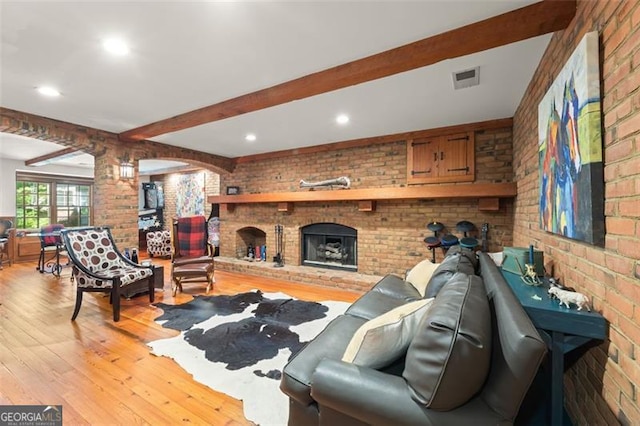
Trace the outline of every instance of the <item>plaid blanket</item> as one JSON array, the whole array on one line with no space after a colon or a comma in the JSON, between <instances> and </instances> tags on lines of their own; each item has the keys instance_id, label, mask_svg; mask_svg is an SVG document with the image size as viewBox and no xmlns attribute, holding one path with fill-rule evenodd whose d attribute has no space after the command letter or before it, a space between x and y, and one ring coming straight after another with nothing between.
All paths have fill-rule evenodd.
<instances>
[{"instance_id":1,"label":"plaid blanket","mask_svg":"<svg viewBox=\"0 0 640 426\"><path fill-rule=\"evenodd\" d=\"M55 246L62 244L62 240L59 232L65 227L61 224L51 224L41 227L40 233L42 234L40 238L42 247Z\"/></svg>"},{"instance_id":2,"label":"plaid blanket","mask_svg":"<svg viewBox=\"0 0 640 426\"><path fill-rule=\"evenodd\" d=\"M193 216L191 217L186 217L178 218L177 231L178 246L180 255L186 257L207 255L207 240L206 221L204 216Z\"/></svg>"}]
</instances>

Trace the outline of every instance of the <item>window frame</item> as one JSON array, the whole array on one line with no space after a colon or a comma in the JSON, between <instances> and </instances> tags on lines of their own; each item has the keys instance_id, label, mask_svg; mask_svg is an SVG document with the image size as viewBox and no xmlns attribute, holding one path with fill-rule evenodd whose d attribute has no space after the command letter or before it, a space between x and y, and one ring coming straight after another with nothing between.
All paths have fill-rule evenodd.
<instances>
[{"instance_id":1,"label":"window frame","mask_svg":"<svg viewBox=\"0 0 640 426\"><path fill-rule=\"evenodd\" d=\"M88 226L92 225L94 218L94 178L37 173L17 171L15 188L16 194L16 199L15 203L16 215L15 219L16 223L16 228L23 230L37 230L40 228L18 228L18 224L25 216L18 216L18 182L25 182L39 184L49 184L49 210L50 208L49 219L50 223L59 223L58 212L58 201L57 193L58 185L80 185L89 187L88 202L89 214L88 218L89 222ZM60 208L64 208L63 204Z\"/></svg>"}]
</instances>

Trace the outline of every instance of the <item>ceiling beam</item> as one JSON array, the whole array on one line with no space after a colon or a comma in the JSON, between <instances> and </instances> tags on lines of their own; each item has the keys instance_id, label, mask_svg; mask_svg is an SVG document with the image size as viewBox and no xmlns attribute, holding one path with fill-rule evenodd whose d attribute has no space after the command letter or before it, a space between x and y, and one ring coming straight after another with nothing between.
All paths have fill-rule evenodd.
<instances>
[{"instance_id":1,"label":"ceiling beam","mask_svg":"<svg viewBox=\"0 0 640 426\"><path fill-rule=\"evenodd\" d=\"M25 161L25 166L41 166L55 162L60 160L64 158L70 158L78 156L85 153L75 148L66 148L61 150L30 159Z\"/></svg>"},{"instance_id":2,"label":"ceiling beam","mask_svg":"<svg viewBox=\"0 0 640 426\"><path fill-rule=\"evenodd\" d=\"M520 41L566 28L576 14L576 0L544 0L537 3L503 14L389 50L302 77L267 88L133 129L119 134L120 139L126 141L147 139L156 136L181 130L267 108L332 91L434 64L443 60L460 57Z\"/></svg>"}]
</instances>

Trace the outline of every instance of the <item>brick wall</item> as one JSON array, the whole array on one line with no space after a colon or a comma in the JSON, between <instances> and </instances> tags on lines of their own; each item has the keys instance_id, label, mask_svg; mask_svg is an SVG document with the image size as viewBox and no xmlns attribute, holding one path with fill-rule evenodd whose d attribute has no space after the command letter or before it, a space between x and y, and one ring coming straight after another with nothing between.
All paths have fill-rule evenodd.
<instances>
[{"instance_id":1,"label":"brick wall","mask_svg":"<svg viewBox=\"0 0 640 426\"><path fill-rule=\"evenodd\" d=\"M490 250L501 250L503 245L511 245L513 220L512 200L501 200L501 209L497 212L479 212L477 199L444 199L440 200L416 200L378 201L376 212L359 212L355 202L330 202L296 203L291 213L278 212L275 204L238 204L233 212L221 211L221 256L236 257L236 232L249 225L267 233L268 259L273 258L275 242L274 225L283 224L285 231L285 259L288 264L300 265L300 228L311 223L334 222L358 229L358 271L364 274L383 275L389 273L401 274L421 260L431 256L422 239L434 234L426 228L426 224L435 220L443 223L456 234L455 225L458 221L469 220L479 228L485 222L490 224ZM334 150L290 155L285 157L240 161L233 173L221 175L221 187L240 186L242 193L256 193L298 191L300 178L310 181L324 180L345 175L351 179L353 188L406 187L407 152L405 139L386 143L374 143ZM513 180L511 127L476 132L476 182L501 182ZM437 249L437 260L442 259L442 251Z\"/></svg>"},{"instance_id":2,"label":"brick wall","mask_svg":"<svg viewBox=\"0 0 640 426\"><path fill-rule=\"evenodd\" d=\"M595 309L603 314L610 324L609 339L580 358L565 375L565 404L575 424L640 424L639 388L640 384L640 290L640 203L640 59L640 3L636 1L579 1L575 19L566 30L555 34L514 117L514 171L519 190L515 207L514 241L516 245L527 245L532 242L545 253L545 259L554 259L555 275L565 283L592 297ZM598 30L600 42L604 153L606 239L604 249L576 242L541 231L538 224L537 107L542 97L585 33Z\"/></svg>"},{"instance_id":3,"label":"brick wall","mask_svg":"<svg viewBox=\"0 0 640 426\"><path fill-rule=\"evenodd\" d=\"M0 131L36 138L69 147L76 148L95 157L94 183L94 225L109 225L117 245L122 248L138 246L138 200L140 184L137 175L131 180L119 180L119 165L123 156L132 160L137 168L138 160L154 158L186 161L193 165L207 168L214 172L220 172L232 169L233 160L226 158L149 141L133 142L121 142L116 134L8 109L0 107ZM212 183L211 188L216 188Z\"/></svg>"}]
</instances>

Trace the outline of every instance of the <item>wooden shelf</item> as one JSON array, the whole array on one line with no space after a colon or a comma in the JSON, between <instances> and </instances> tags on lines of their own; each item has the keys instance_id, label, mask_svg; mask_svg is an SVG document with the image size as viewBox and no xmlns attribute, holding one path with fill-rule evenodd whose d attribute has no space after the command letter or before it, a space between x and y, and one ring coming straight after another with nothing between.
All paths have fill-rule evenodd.
<instances>
[{"instance_id":1,"label":"wooden shelf","mask_svg":"<svg viewBox=\"0 0 640 426\"><path fill-rule=\"evenodd\" d=\"M517 188L515 183L482 183L478 184L455 184L400 187L369 188L363 189L311 190L302 190L298 192L286 192L251 194L208 196L208 203L231 204L276 203L283 207L283 203L306 202L349 201L426 199L443 198L511 198L517 196Z\"/></svg>"}]
</instances>

